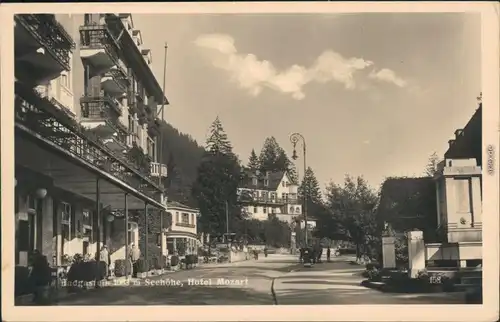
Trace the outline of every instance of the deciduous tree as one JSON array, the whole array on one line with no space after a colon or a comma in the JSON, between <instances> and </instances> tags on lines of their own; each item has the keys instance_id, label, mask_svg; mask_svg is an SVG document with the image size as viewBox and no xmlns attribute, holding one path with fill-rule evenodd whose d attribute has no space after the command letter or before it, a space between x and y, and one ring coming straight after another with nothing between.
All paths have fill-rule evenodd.
<instances>
[{"instance_id":1,"label":"deciduous tree","mask_svg":"<svg viewBox=\"0 0 500 322\"><path fill-rule=\"evenodd\" d=\"M356 245L357 256L358 260L363 255L370 255L371 247L379 237L375 215L376 206L378 201L377 195L362 177L353 178L347 175L343 186L332 183L327 187L326 202L328 208L337 222L340 229L347 239Z\"/></svg>"}]
</instances>

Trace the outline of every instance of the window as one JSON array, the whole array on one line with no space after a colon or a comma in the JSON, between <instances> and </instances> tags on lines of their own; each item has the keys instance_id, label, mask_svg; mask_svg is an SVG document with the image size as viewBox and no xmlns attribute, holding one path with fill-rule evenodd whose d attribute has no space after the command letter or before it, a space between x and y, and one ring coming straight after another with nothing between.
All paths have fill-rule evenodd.
<instances>
[{"instance_id":1,"label":"window","mask_svg":"<svg viewBox=\"0 0 500 322\"><path fill-rule=\"evenodd\" d=\"M179 223L181 222L181 218L179 212L176 212L176 222Z\"/></svg>"},{"instance_id":2,"label":"window","mask_svg":"<svg viewBox=\"0 0 500 322\"><path fill-rule=\"evenodd\" d=\"M71 252L69 248L71 239L72 239L71 232L71 219L72 209L71 205L65 202L61 202L61 223L62 255L69 254Z\"/></svg>"},{"instance_id":3,"label":"window","mask_svg":"<svg viewBox=\"0 0 500 322\"><path fill-rule=\"evenodd\" d=\"M254 213L257 213L258 211L257 207L254 207L253 210Z\"/></svg>"},{"instance_id":4,"label":"window","mask_svg":"<svg viewBox=\"0 0 500 322\"><path fill-rule=\"evenodd\" d=\"M68 224L68 226L71 222L71 205L65 202L61 202L61 223L64 224Z\"/></svg>"},{"instance_id":5,"label":"window","mask_svg":"<svg viewBox=\"0 0 500 322\"><path fill-rule=\"evenodd\" d=\"M70 72L65 71L61 73L61 77L59 79L60 84L64 87L70 90L71 86Z\"/></svg>"},{"instance_id":6,"label":"window","mask_svg":"<svg viewBox=\"0 0 500 322\"><path fill-rule=\"evenodd\" d=\"M301 212L300 207L296 207L295 210L296 213L300 213Z\"/></svg>"},{"instance_id":7,"label":"window","mask_svg":"<svg viewBox=\"0 0 500 322\"><path fill-rule=\"evenodd\" d=\"M294 206L290 207L290 214L293 214L294 212L294 207L292 207Z\"/></svg>"},{"instance_id":8,"label":"window","mask_svg":"<svg viewBox=\"0 0 500 322\"><path fill-rule=\"evenodd\" d=\"M189 224L189 214L187 213L182 213L182 223L185 224Z\"/></svg>"},{"instance_id":9,"label":"window","mask_svg":"<svg viewBox=\"0 0 500 322\"><path fill-rule=\"evenodd\" d=\"M195 214L191 214L191 222L194 226L195 222Z\"/></svg>"},{"instance_id":10,"label":"window","mask_svg":"<svg viewBox=\"0 0 500 322\"><path fill-rule=\"evenodd\" d=\"M282 183L282 187L285 187L286 185L284 181Z\"/></svg>"},{"instance_id":11,"label":"window","mask_svg":"<svg viewBox=\"0 0 500 322\"><path fill-rule=\"evenodd\" d=\"M257 179L258 178L252 178L252 184L256 186L258 184Z\"/></svg>"},{"instance_id":12,"label":"window","mask_svg":"<svg viewBox=\"0 0 500 322\"><path fill-rule=\"evenodd\" d=\"M40 228L38 224L40 218L37 217L38 206L37 201L33 196L29 195L24 199L28 206L27 212L28 212L26 220L19 220L18 233L18 251L23 251L28 252L29 256L37 247L37 240L38 239L37 233L41 233Z\"/></svg>"},{"instance_id":13,"label":"window","mask_svg":"<svg viewBox=\"0 0 500 322\"><path fill-rule=\"evenodd\" d=\"M91 214L89 210L84 209L82 212L82 222L85 228L93 226L92 225Z\"/></svg>"},{"instance_id":14,"label":"window","mask_svg":"<svg viewBox=\"0 0 500 322\"><path fill-rule=\"evenodd\" d=\"M267 213L267 207L263 207L263 212L264 214Z\"/></svg>"},{"instance_id":15,"label":"window","mask_svg":"<svg viewBox=\"0 0 500 322\"><path fill-rule=\"evenodd\" d=\"M271 208L271 213L274 214L276 213L276 209L275 208Z\"/></svg>"},{"instance_id":16,"label":"window","mask_svg":"<svg viewBox=\"0 0 500 322\"><path fill-rule=\"evenodd\" d=\"M155 157L155 143L153 139L149 137L147 139L147 152L149 156L150 156L153 161L156 160Z\"/></svg>"},{"instance_id":17,"label":"window","mask_svg":"<svg viewBox=\"0 0 500 322\"><path fill-rule=\"evenodd\" d=\"M129 115L128 118L128 124L129 130L131 133L135 133L135 124L134 119L132 115Z\"/></svg>"},{"instance_id":18,"label":"window","mask_svg":"<svg viewBox=\"0 0 500 322\"><path fill-rule=\"evenodd\" d=\"M264 185L267 186L269 185L269 180L267 179L264 180Z\"/></svg>"}]
</instances>

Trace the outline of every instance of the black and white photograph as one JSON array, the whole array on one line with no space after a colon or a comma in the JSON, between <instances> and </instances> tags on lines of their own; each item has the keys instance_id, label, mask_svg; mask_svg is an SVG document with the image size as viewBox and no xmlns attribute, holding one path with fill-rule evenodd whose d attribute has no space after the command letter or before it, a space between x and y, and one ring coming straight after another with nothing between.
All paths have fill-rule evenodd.
<instances>
[{"instance_id":1,"label":"black and white photograph","mask_svg":"<svg viewBox=\"0 0 500 322\"><path fill-rule=\"evenodd\" d=\"M427 7L416 4L357 4L353 2L300 10L299 3L252 4L141 4L2 4L2 281L9 321L52 320L172 320L294 320L378 318L366 312L375 310L387 320L466 320L475 317L498 319L498 142L499 138L498 71L498 3L463 3L447 10L443 3Z\"/></svg>"}]
</instances>

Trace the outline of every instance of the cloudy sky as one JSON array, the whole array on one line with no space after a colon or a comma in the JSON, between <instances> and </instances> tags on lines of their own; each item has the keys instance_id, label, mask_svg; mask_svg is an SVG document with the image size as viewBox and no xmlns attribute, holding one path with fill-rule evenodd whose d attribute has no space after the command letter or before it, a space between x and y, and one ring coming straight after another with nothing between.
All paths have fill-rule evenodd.
<instances>
[{"instance_id":1,"label":"cloudy sky","mask_svg":"<svg viewBox=\"0 0 500 322\"><path fill-rule=\"evenodd\" d=\"M152 49L155 74L162 83L164 42L168 42L166 93L171 103L165 113L166 119L181 131L192 135L199 143L204 144L209 124L219 115L238 156L246 162L252 148L259 152L266 137L273 135L291 156L292 149L288 136L293 132L301 132L307 140L308 163L315 171L323 188L330 180L341 182L345 174L362 175L374 186L378 186L386 176L421 175L428 157L435 151L443 155L455 130L465 125L476 109L476 98L481 90L480 17L474 14L393 13L362 14L283 14L211 15L207 14L133 15L135 27L141 30L145 46Z\"/></svg>"}]
</instances>

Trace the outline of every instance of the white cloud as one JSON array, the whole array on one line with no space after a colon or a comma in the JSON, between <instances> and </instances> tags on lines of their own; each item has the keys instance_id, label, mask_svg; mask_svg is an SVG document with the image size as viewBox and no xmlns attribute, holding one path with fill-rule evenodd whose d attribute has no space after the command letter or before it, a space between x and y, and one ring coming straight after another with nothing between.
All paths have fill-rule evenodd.
<instances>
[{"instance_id":1,"label":"white cloud","mask_svg":"<svg viewBox=\"0 0 500 322\"><path fill-rule=\"evenodd\" d=\"M206 54L214 66L227 71L234 82L254 96L258 96L265 87L290 95L297 100L305 99L304 86L309 83L314 82L318 83L337 82L343 84L346 89L353 90L357 85L354 78L355 73L373 65L373 62L358 58L346 58L331 50L324 51L310 67L295 65L279 72L270 61L260 60L253 54L242 54L237 51L234 40L231 36L224 34L209 34L199 36L194 42L196 46L206 49ZM388 78L386 69L382 69L378 74L383 73L378 77Z\"/></svg>"},{"instance_id":2,"label":"white cloud","mask_svg":"<svg viewBox=\"0 0 500 322\"><path fill-rule=\"evenodd\" d=\"M407 84L407 82L401 78L397 76L395 72L389 69L385 68L381 69L377 72L373 71L369 74L370 79L375 79L380 81L392 83L399 87L405 87Z\"/></svg>"}]
</instances>

